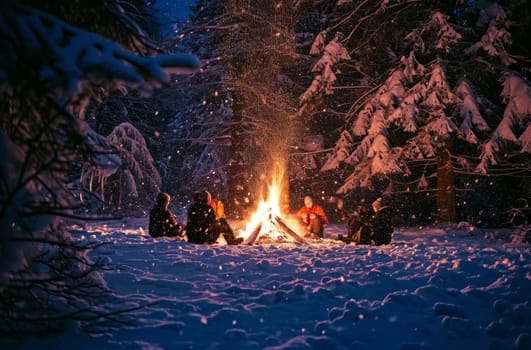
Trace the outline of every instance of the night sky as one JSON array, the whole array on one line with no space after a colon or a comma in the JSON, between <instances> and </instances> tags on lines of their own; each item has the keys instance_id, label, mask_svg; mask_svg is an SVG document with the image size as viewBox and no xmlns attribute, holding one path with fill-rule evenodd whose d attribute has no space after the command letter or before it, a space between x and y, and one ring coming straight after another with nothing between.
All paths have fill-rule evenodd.
<instances>
[{"instance_id":1,"label":"night sky","mask_svg":"<svg viewBox=\"0 0 531 350\"><path fill-rule=\"evenodd\" d=\"M185 20L187 19L189 12L189 7L195 3L195 0L156 0L154 4L156 8L163 9L167 15L169 19L174 20L174 19Z\"/></svg>"}]
</instances>

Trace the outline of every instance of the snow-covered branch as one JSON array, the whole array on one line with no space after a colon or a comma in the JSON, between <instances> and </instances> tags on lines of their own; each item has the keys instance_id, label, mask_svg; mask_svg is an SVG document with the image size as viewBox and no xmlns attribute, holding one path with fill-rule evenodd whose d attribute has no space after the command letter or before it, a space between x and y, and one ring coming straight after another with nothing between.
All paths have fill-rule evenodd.
<instances>
[{"instance_id":1,"label":"snow-covered branch","mask_svg":"<svg viewBox=\"0 0 531 350\"><path fill-rule=\"evenodd\" d=\"M117 89L125 83L148 89L149 85L158 84L168 81L170 73L178 73L189 72L199 67L199 61L192 55L166 55L155 57L141 57L128 52L118 45L92 33L87 32L63 22L52 16L16 2L3 2L0 6L0 32L3 38L0 72L0 88L7 89L21 78L21 74L34 73L31 77L55 93L55 97L66 101L69 97L80 93L92 84L113 84ZM23 62L27 66L19 67ZM16 66L27 71L21 71Z\"/></svg>"}]
</instances>

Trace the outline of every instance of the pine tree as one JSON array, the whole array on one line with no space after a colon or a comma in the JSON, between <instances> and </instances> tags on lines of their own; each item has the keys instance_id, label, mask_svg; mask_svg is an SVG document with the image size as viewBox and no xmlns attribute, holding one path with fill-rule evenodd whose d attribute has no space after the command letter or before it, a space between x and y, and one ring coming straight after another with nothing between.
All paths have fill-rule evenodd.
<instances>
[{"instance_id":1,"label":"pine tree","mask_svg":"<svg viewBox=\"0 0 531 350\"><path fill-rule=\"evenodd\" d=\"M163 56L148 58L132 54L113 42L68 24L49 14L15 2L0 2L0 34L4 39L0 52L0 148L5 158L0 168L0 203L1 251L0 332L16 336L31 334L49 334L62 331L65 320L78 322L80 327L98 327L97 319L104 323L121 313L112 306L101 303L107 289L98 274L102 267L102 261L89 259L88 254L97 244L74 239L67 230L65 218L72 218L79 203L72 188L71 173L79 175L79 165L87 162L112 168L109 146L101 136L93 132L82 117L86 103L102 86L110 89L128 86L142 86L149 90L150 86L167 82L172 69L196 69L198 64L194 56Z\"/></svg>"},{"instance_id":2,"label":"pine tree","mask_svg":"<svg viewBox=\"0 0 531 350\"><path fill-rule=\"evenodd\" d=\"M112 175L105 177L100 177L100 181L104 182L102 186L107 194L101 198L105 204L106 208L114 213L124 213L131 214L141 212L146 212L153 206L156 194L160 193L161 183L161 179L159 173L154 165L153 159L148 149L144 138L134 126L128 123L120 123L107 137L107 141L110 145L114 146L121 161L121 166Z\"/></svg>"},{"instance_id":3,"label":"pine tree","mask_svg":"<svg viewBox=\"0 0 531 350\"><path fill-rule=\"evenodd\" d=\"M410 192L415 182L419 190L425 191L428 182L438 186L438 219L456 221L456 189L475 173L500 173L501 169L486 168L504 158L503 165L521 174L529 171L527 150L529 114L526 110L529 103L528 82L521 76L500 65L510 65L518 69L523 56L510 55L511 33L505 9L495 1L469 2L454 6L442 3L414 4L415 11L407 4L369 2L346 4L335 13L335 25L320 31L331 37L358 16L364 14L360 19L363 23L381 18L381 26L390 26L378 34L376 27L367 27L365 32L356 24L341 43L353 59L348 63L355 67L363 67L363 56L359 55L363 43L386 52L386 58L379 61L390 69L383 83L358 96L345 115L346 125L333 152L322 167L323 172L340 171L346 178L336 192L343 195L351 195L364 188L386 193ZM503 91L494 84L500 75L506 76ZM398 24L406 24L394 35L386 35ZM324 42L319 33L313 47L322 47ZM302 97L309 96L307 91L317 91L315 81ZM479 61L486 68L479 71L475 67ZM517 98L513 85L518 86L520 93ZM343 63L342 75L349 76ZM518 101L518 112L514 106L512 100ZM529 54L521 45L517 49ZM377 76L372 76L372 82L378 82ZM372 15L365 11L372 6ZM503 118L497 117L504 108ZM374 43L375 38L382 41L378 44ZM332 90L336 96L342 92ZM367 81L366 76L357 81Z\"/></svg>"}]
</instances>

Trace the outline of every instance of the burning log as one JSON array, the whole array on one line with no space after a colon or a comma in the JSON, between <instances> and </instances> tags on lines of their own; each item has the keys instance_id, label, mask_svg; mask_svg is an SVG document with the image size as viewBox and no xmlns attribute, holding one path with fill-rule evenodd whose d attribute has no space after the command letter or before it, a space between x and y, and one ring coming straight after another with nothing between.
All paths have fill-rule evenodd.
<instances>
[{"instance_id":1,"label":"burning log","mask_svg":"<svg viewBox=\"0 0 531 350\"><path fill-rule=\"evenodd\" d=\"M260 231L261 231L262 225L262 221L257 224L257 225L251 233L243 243L242 241L242 244L247 245L252 245L257 238Z\"/></svg>"},{"instance_id":2,"label":"burning log","mask_svg":"<svg viewBox=\"0 0 531 350\"><path fill-rule=\"evenodd\" d=\"M275 221L277 225L293 239L297 242L299 243L303 243L305 242L303 238L301 237L294 231L283 221L281 217L277 216L275 216Z\"/></svg>"},{"instance_id":3,"label":"burning log","mask_svg":"<svg viewBox=\"0 0 531 350\"><path fill-rule=\"evenodd\" d=\"M277 216L272 217L271 214L267 216L267 219L261 220L252 231L251 233L242 244L246 245L250 245L254 244L257 240L260 241L260 238L267 240L268 232L264 232L260 235L263 227L266 231L269 230L265 227L272 227L264 224L272 224L278 230L284 233L297 243L303 243L306 241L288 226L281 217Z\"/></svg>"}]
</instances>

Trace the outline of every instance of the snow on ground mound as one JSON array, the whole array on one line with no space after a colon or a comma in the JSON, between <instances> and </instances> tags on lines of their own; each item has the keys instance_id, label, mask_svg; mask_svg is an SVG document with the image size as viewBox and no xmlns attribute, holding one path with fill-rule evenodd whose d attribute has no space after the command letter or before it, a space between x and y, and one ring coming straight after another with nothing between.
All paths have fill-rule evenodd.
<instances>
[{"instance_id":1,"label":"snow on ground mound","mask_svg":"<svg viewBox=\"0 0 531 350\"><path fill-rule=\"evenodd\" d=\"M378 247L325 243L237 246L217 246L195 245L166 238L153 239L145 234L146 221L91 226L73 233L79 237L111 242L98 252L122 268L104 273L105 280L114 291L114 298L145 306L131 314L133 323L117 332L104 334L89 341L86 348L125 349L450 349L531 349L531 270L529 246L504 244L486 239L481 235L472 235L465 230L446 231L442 228L395 230L393 245ZM342 225L328 225L325 233L329 239L346 233ZM68 344L68 335L56 343Z\"/></svg>"}]
</instances>

